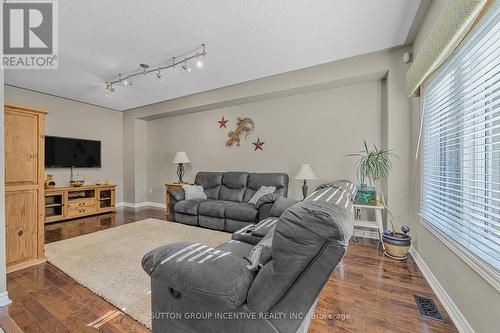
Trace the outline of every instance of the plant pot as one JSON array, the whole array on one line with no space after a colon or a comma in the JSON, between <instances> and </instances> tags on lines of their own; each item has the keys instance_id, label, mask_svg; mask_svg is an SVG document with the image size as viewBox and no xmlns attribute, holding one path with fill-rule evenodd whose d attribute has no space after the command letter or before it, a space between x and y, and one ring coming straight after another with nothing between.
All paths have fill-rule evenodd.
<instances>
[{"instance_id":1,"label":"plant pot","mask_svg":"<svg viewBox=\"0 0 500 333\"><path fill-rule=\"evenodd\" d=\"M393 259L399 260L403 260L407 258L407 256L411 243L411 237L402 233L394 233L390 236L383 234L383 241L385 250L384 254Z\"/></svg>"}]
</instances>

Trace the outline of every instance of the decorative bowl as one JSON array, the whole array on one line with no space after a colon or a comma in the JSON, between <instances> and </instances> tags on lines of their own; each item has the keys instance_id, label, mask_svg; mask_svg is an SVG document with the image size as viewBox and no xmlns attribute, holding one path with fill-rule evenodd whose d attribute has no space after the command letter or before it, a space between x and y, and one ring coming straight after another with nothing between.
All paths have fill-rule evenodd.
<instances>
[{"instance_id":1,"label":"decorative bowl","mask_svg":"<svg viewBox=\"0 0 500 333\"><path fill-rule=\"evenodd\" d=\"M79 187L83 186L84 182L85 181L78 180L74 180L76 181L70 181L70 186L73 187Z\"/></svg>"}]
</instances>

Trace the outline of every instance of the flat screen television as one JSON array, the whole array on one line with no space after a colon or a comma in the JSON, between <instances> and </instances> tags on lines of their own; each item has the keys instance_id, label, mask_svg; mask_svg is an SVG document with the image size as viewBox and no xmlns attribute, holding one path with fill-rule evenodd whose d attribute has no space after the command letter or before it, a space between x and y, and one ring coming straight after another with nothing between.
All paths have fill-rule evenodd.
<instances>
[{"instance_id":1,"label":"flat screen television","mask_svg":"<svg viewBox=\"0 0 500 333\"><path fill-rule=\"evenodd\" d=\"M63 168L74 167L97 168L101 167L101 141L49 136L45 136L45 168Z\"/></svg>"}]
</instances>

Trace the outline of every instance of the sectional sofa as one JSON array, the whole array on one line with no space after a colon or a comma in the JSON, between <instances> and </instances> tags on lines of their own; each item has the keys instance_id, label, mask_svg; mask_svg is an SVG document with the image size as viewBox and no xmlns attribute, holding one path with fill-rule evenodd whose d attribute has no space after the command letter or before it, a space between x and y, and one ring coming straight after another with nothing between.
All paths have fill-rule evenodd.
<instances>
[{"instance_id":1,"label":"sectional sofa","mask_svg":"<svg viewBox=\"0 0 500 333\"><path fill-rule=\"evenodd\" d=\"M255 225L248 225L233 233L231 240L215 248L195 242L182 242L166 245L153 250L145 255L142 261L143 268L151 276L153 332L236 332L255 333L278 332L306 332L320 291L345 253L353 230L353 204L356 188L352 183L345 181L322 185L305 200L300 202L279 198L270 211L270 217Z\"/></svg>"},{"instance_id":2,"label":"sectional sofa","mask_svg":"<svg viewBox=\"0 0 500 333\"><path fill-rule=\"evenodd\" d=\"M185 200L184 189L169 189L170 201L170 208L174 221L182 223L231 232L235 231L249 224L254 224L268 216L273 203L280 196L287 197L289 177L286 173L259 173L237 172L198 172L195 178L194 184L202 186L207 199ZM261 186L273 186L277 189L272 195L267 195L260 199L255 205L248 202Z\"/></svg>"}]
</instances>

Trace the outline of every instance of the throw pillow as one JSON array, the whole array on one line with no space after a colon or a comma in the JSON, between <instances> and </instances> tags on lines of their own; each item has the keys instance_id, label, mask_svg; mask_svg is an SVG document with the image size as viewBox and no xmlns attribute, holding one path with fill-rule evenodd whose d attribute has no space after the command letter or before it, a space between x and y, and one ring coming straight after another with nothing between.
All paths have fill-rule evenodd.
<instances>
[{"instance_id":1,"label":"throw pillow","mask_svg":"<svg viewBox=\"0 0 500 333\"><path fill-rule=\"evenodd\" d=\"M191 185L183 184L182 187L184 189L185 195L185 199L187 200L200 199L207 199L207 198L206 194L205 194L202 186L196 185Z\"/></svg>"},{"instance_id":2,"label":"throw pillow","mask_svg":"<svg viewBox=\"0 0 500 333\"><path fill-rule=\"evenodd\" d=\"M261 197L267 194L273 194L276 189L276 187L272 186L261 186L259 189L252 197L249 201L248 203L253 204L255 205L259 199Z\"/></svg>"}]
</instances>

